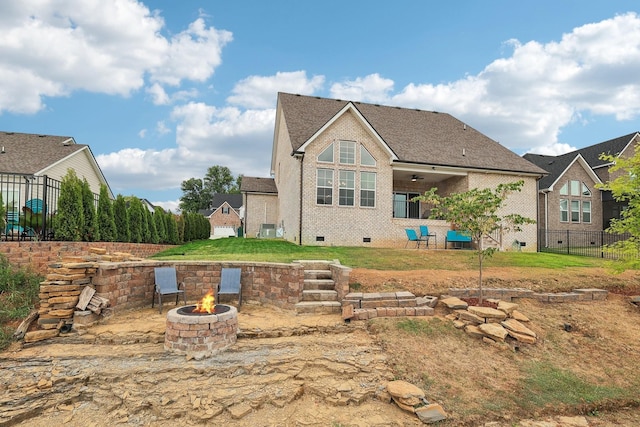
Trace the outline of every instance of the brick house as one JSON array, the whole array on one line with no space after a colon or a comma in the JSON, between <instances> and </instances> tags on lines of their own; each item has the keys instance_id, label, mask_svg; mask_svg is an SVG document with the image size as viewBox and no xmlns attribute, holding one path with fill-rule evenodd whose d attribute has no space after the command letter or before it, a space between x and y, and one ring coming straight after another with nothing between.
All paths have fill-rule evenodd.
<instances>
[{"instance_id":1,"label":"brick house","mask_svg":"<svg viewBox=\"0 0 640 427\"><path fill-rule=\"evenodd\" d=\"M220 194L218 193L213 195L211 204L212 208L200 211L201 214L208 218L211 226L211 238L238 236L238 231L242 225L243 197L241 194Z\"/></svg>"},{"instance_id":2,"label":"brick house","mask_svg":"<svg viewBox=\"0 0 640 427\"><path fill-rule=\"evenodd\" d=\"M524 180L523 191L510 196L502 213L518 213L531 218L536 218L536 182L545 171L469 126L446 113L377 105L358 102L279 93L277 107L271 163L272 178L257 178L268 191L256 192L246 186L253 183L244 176L241 190L245 198L248 236L262 220L275 223L279 235L292 242L308 245L334 245L387 247L404 246L407 240L405 229L426 225L435 234L438 247L443 247L446 232L451 225L441 220L429 219L429 205L411 200L434 186L444 195L475 188L492 188L499 184ZM494 244L508 250L514 241L527 242L526 250L536 250L536 225L531 225L520 232L502 236L492 236Z\"/></svg>"},{"instance_id":3,"label":"brick house","mask_svg":"<svg viewBox=\"0 0 640 427\"><path fill-rule=\"evenodd\" d=\"M619 218L627 203L614 200L610 191L603 191L596 188L596 184L613 180L623 171L618 171L613 174L609 172L610 163L599 158L604 153L626 158L634 155L636 146L640 141L640 134L636 132L609 140L558 156L526 154L523 157L549 173L538 182L538 225L540 230L558 230L599 231L607 229L612 218Z\"/></svg>"}]
</instances>

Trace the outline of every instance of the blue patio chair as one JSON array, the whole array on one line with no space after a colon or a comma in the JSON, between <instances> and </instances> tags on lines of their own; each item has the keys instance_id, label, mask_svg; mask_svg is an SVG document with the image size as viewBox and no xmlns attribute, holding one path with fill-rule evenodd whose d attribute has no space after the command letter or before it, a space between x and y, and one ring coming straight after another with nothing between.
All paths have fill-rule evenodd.
<instances>
[{"instance_id":1,"label":"blue patio chair","mask_svg":"<svg viewBox=\"0 0 640 427\"><path fill-rule=\"evenodd\" d=\"M13 238L16 237L20 238L21 234L23 233L24 229L19 223L20 222L20 218L18 210L13 210L7 211L6 216L6 222L5 233L8 239L9 237Z\"/></svg>"},{"instance_id":2,"label":"blue patio chair","mask_svg":"<svg viewBox=\"0 0 640 427\"><path fill-rule=\"evenodd\" d=\"M219 303L219 295L238 295L238 310L239 312L242 301L241 280L241 268L222 268L220 282L216 294L216 303Z\"/></svg>"},{"instance_id":3,"label":"blue patio chair","mask_svg":"<svg viewBox=\"0 0 640 427\"><path fill-rule=\"evenodd\" d=\"M407 237L407 241L405 245L405 249L407 247L410 242L416 242L416 248L419 248L421 242L425 241L424 239L420 238L415 230L410 228L406 228L405 230Z\"/></svg>"},{"instance_id":4,"label":"blue patio chair","mask_svg":"<svg viewBox=\"0 0 640 427\"><path fill-rule=\"evenodd\" d=\"M185 306L187 303L186 294L184 288L184 283L177 283L177 276L175 267L154 267L155 280L154 297L152 300L152 307L153 309L156 295L158 299L159 309L160 314L162 311L162 296L176 294L176 306L180 295L183 295Z\"/></svg>"},{"instance_id":5,"label":"blue patio chair","mask_svg":"<svg viewBox=\"0 0 640 427\"><path fill-rule=\"evenodd\" d=\"M437 250L437 238L436 233L430 233L427 225L420 225L419 227L420 231L420 235L419 237L426 242L426 246L428 249L429 245L429 241L431 237L433 237L435 242L435 247Z\"/></svg>"}]
</instances>

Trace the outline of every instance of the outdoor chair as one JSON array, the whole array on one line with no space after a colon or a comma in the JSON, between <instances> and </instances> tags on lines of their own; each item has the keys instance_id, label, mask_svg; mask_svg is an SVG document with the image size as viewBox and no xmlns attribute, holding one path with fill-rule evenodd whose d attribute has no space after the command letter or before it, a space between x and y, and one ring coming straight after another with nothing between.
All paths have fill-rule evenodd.
<instances>
[{"instance_id":1,"label":"outdoor chair","mask_svg":"<svg viewBox=\"0 0 640 427\"><path fill-rule=\"evenodd\" d=\"M407 241L405 245L405 249L407 247L410 242L416 242L416 248L420 248L420 243L424 241L426 242L427 241L418 236L417 232L413 229L407 228L405 231L407 235Z\"/></svg>"},{"instance_id":2,"label":"outdoor chair","mask_svg":"<svg viewBox=\"0 0 640 427\"><path fill-rule=\"evenodd\" d=\"M18 210L9 210L6 214L6 223L5 232L7 239L11 238L12 240L17 237L19 239L24 230L24 229L20 224L20 218Z\"/></svg>"},{"instance_id":3,"label":"outdoor chair","mask_svg":"<svg viewBox=\"0 0 640 427\"><path fill-rule=\"evenodd\" d=\"M420 232L420 238L426 242L426 246L428 249L429 245L429 241L432 236L435 242L434 244L436 249L437 249L437 238L436 233L430 233L427 225L421 225L419 226Z\"/></svg>"},{"instance_id":4,"label":"outdoor chair","mask_svg":"<svg viewBox=\"0 0 640 427\"><path fill-rule=\"evenodd\" d=\"M154 267L155 281L155 285L154 296L152 302L152 307L153 309L156 295L158 299L159 309L160 314L162 311L162 296L176 294L176 305L178 304L179 296L183 295L185 306L187 302L186 295L184 288L184 283L177 283L177 276L175 267Z\"/></svg>"},{"instance_id":5,"label":"outdoor chair","mask_svg":"<svg viewBox=\"0 0 640 427\"><path fill-rule=\"evenodd\" d=\"M241 268L222 268L221 273L221 277L216 294L216 305L219 301L220 295L238 295L238 310L239 312L242 301L241 282Z\"/></svg>"}]
</instances>

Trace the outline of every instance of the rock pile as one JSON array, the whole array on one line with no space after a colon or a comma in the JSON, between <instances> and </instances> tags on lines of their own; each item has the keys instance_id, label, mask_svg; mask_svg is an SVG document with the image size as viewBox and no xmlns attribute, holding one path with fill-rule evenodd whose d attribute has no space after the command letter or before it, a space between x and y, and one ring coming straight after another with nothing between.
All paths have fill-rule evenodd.
<instances>
[{"instance_id":1,"label":"rock pile","mask_svg":"<svg viewBox=\"0 0 640 427\"><path fill-rule=\"evenodd\" d=\"M61 330L71 330L76 313L87 314L99 314L103 308L109 306L109 301L97 295L91 285L99 262L122 261L134 259L133 255L126 253L107 254L106 248L91 248L89 256L75 257L67 257L57 262L49 264L45 280L40 283L39 294L38 316L37 324L41 330L27 332L24 336L24 342L33 342L57 336Z\"/></svg>"},{"instance_id":2,"label":"rock pile","mask_svg":"<svg viewBox=\"0 0 640 427\"><path fill-rule=\"evenodd\" d=\"M530 321L524 314L517 310L518 304L497 300L486 300L494 304L496 308L476 306L469 306L468 303L456 297L444 297L440 302L453 311L446 317L453 321L456 328L463 329L468 334L474 337L480 338L489 343L504 342L509 338L522 343L535 344L537 340L537 334L524 324Z\"/></svg>"},{"instance_id":3,"label":"rock pile","mask_svg":"<svg viewBox=\"0 0 640 427\"><path fill-rule=\"evenodd\" d=\"M411 413L415 413L422 422L428 424L437 422L447 418L446 412L438 403L430 403L426 400L424 392L419 388L407 382L400 380L392 381L387 384L387 391L395 403L402 409Z\"/></svg>"}]
</instances>

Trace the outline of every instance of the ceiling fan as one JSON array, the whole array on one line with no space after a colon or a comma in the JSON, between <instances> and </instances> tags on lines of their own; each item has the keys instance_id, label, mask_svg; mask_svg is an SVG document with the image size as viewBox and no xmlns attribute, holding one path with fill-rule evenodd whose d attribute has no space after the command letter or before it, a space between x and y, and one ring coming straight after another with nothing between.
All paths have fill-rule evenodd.
<instances>
[{"instance_id":1,"label":"ceiling fan","mask_svg":"<svg viewBox=\"0 0 640 427\"><path fill-rule=\"evenodd\" d=\"M415 181L420 180L424 179L424 177L420 177L420 176L414 174L414 175L411 176L411 181L413 182L417 182Z\"/></svg>"}]
</instances>

